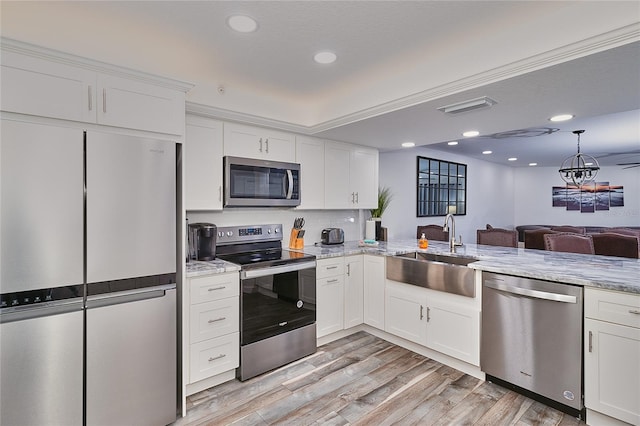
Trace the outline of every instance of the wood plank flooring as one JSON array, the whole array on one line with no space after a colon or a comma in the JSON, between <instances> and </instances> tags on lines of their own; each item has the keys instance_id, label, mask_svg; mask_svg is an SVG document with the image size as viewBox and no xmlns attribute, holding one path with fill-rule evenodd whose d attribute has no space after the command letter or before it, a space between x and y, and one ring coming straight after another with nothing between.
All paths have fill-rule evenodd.
<instances>
[{"instance_id":1,"label":"wood plank flooring","mask_svg":"<svg viewBox=\"0 0 640 426\"><path fill-rule=\"evenodd\" d=\"M187 415L176 422L175 426L196 425L460 425L585 425L579 420L500 386L485 382L364 332L360 332L319 347L317 353L281 368L244 382L233 380L189 397Z\"/></svg>"}]
</instances>

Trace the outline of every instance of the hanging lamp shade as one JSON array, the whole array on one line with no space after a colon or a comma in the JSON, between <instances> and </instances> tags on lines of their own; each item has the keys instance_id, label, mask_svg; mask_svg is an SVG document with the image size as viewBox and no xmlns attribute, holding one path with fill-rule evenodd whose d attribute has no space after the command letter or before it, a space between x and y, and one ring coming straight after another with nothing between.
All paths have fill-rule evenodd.
<instances>
[{"instance_id":1,"label":"hanging lamp shade","mask_svg":"<svg viewBox=\"0 0 640 426\"><path fill-rule=\"evenodd\" d=\"M573 156L566 158L563 162L559 170L559 173L562 179L568 184L572 184L577 186L581 186L589 182L594 181L600 168L596 159L591 156L580 152L580 135L586 131L583 130L574 130L572 133L577 135L578 140L577 145L577 153Z\"/></svg>"}]
</instances>

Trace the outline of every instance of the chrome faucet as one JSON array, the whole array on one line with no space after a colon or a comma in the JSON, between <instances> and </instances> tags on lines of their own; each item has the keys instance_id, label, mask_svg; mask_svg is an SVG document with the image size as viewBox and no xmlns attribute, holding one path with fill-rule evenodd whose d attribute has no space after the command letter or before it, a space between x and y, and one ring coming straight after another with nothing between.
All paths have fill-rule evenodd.
<instances>
[{"instance_id":1,"label":"chrome faucet","mask_svg":"<svg viewBox=\"0 0 640 426\"><path fill-rule=\"evenodd\" d=\"M449 243L451 252L455 252L455 246L462 246L462 238L458 241L456 241L455 236L455 220L453 214L450 213L445 216L445 222L443 227L443 231L446 232L449 231L450 235ZM449 218L451 218L451 227L450 232L448 227Z\"/></svg>"}]
</instances>

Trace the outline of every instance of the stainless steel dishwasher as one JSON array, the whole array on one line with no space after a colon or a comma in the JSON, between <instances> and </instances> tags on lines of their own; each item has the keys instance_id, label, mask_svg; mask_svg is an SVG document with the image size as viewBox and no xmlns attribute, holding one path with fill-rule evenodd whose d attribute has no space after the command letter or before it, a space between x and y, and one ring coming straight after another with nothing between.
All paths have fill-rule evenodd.
<instances>
[{"instance_id":1,"label":"stainless steel dishwasher","mask_svg":"<svg viewBox=\"0 0 640 426\"><path fill-rule=\"evenodd\" d=\"M570 414L584 419L582 363L582 347L583 287L485 272L483 273L481 363L481 368L487 375L487 380L515 390Z\"/></svg>"}]
</instances>

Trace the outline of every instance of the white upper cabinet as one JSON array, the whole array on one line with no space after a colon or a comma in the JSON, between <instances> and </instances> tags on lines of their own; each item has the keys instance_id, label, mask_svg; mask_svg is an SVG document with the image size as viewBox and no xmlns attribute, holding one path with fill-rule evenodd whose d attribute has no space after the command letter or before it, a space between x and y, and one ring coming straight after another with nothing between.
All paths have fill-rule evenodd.
<instances>
[{"instance_id":1,"label":"white upper cabinet","mask_svg":"<svg viewBox=\"0 0 640 426\"><path fill-rule=\"evenodd\" d=\"M220 210L223 206L222 200L223 170L223 122L202 117L187 115L186 120L186 130L185 141L183 145L183 159L184 181L183 187L186 210Z\"/></svg>"},{"instance_id":2,"label":"white upper cabinet","mask_svg":"<svg viewBox=\"0 0 640 426\"><path fill-rule=\"evenodd\" d=\"M323 209L325 199L325 150L324 141L319 139L305 136L296 136L296 162L301 165L301 178L300 182L301 188L301 203L297 209Z\"/></svg>"},{"instance_id":3,"label":"white upper cabinet","mask_svg":"<svg viewBox=\"0 0 640 426\"><path fill-rule=\"evenodd\" d=\"M287 162L295 162L296 155L295 136L291 134L274 130L233 123L224 123L224 156L231 156Z\"/></svg>"},{"instance_id":4,"label":"white upper cabinet","mask_svg":"<svg viewBox=\"0 0 640 426\"><path fill-rule=\"evenodd\" d=\"M377 207L378 176L378 150L353 145L335 142L326 142L325 147L325 209L369 209Z\"/></svg>"},{"instance_id":5,"label":"white upper cabinet","mask_svg":"<svg viewBox=\"0 0 640 426\"><path fill-rule=\"evenodd\" d=\"M35 47L25 47L19 42L3 41L1 73L2 77L1 83L2 99L0 107L3 111L82 122L175 135L184 135L185 93L191 85L116 67Z\"/></svg>"}]
</instances>

